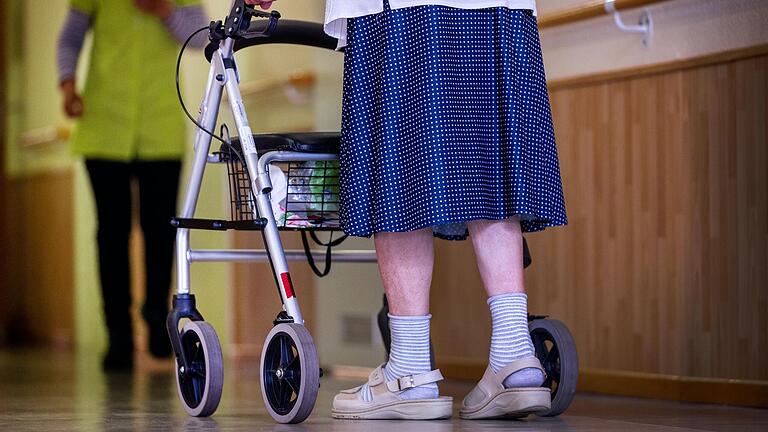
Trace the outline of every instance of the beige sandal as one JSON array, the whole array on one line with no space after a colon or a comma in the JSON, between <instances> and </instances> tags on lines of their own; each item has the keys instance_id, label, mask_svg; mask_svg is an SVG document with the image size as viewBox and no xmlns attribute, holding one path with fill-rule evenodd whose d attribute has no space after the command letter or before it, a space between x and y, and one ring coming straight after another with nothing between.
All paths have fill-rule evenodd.
<instances>
[{"instance_id":1,"label":"beige sandal","mask_svg":"<svg viewBox=\"0 0 768 432\"><path fill-rule=\"evenodd\" d=\"M551 396L549 388L541 387L513 388L505 389L503 385L504 379L515 372L527 368L536 368L545 373L537 357L529 356L514 361L495 374L489 365L481 380L471 392L464 399L460 413L460 417L464 419L481 419L507 417L519 418L535 412L549 410L551 405Z\"/></svg>"},{"instance_id":2,"label":"beige sandal","mask_svg":"<svg viewBox=\"0 0 768 432\"><path fill-rule=\"evenodd\" d=\"M453 397L441 397L430 399L401 400L398 395L407 389L426 384L440 381L444 378L438 369L422 374L403 377L397 380L386 382L381 365L369 375L368 384L373 397L371 402L364 401L362 397L362 386L347 390L342 390L333 400L332 418L341 419L388 419L427 420L449 418L452 413L452 407Z\"/></svg>"}]
</instances>

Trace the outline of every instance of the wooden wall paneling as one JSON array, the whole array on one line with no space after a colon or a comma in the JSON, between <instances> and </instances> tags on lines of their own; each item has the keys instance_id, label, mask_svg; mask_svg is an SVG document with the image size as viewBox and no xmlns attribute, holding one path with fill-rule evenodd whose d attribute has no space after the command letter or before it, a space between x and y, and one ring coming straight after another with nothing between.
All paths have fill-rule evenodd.
<instances>
[{"instance_id":1,"label":"wooden wall paneling","mask_svg":"<svg viewBox=\"0 0 768 432\"><path fill-rule=\"evenodd\" d=\"M548 313L566 323L575 335L584 369L655 374L671 377L768 381L768 192L765 107L768 103L768 56L762 55L714 65L710 64L579 85L573 83L550 89L570 226L528 235L535 264L525 272L532 313ZM472 245L438 242L433 302L435 343L439 361L453 369L458 364L475 364L469 369L481 372L487 350L488 320L479 278L473 264Z\"/></svg>"},{"instance_id":2,"label":"wooden wall paneling","mask_svg":"<svg viewBox=\"0 0 768 432\"><path fill-rule=\"evenodd\" d=\"M579 381L579 388L585 391L608 394L701 403L738 405L764 408L768 408L768 385L762 381L713 379L619 371L584 368L580 370Z\"/></svg>"},{"instance_id":3,"label":"wooden wall paneling","mask_svg":"<svg viewBox=\"0 0 768 432\"><path fill-rule=\"evenodd\" d=\"M12 223L17 230L16 240L12 245L16 258L14 269L14 281L17 287L9 320L14 337L22 338L17 342L39 342L62 346L71 346L74 338L74 268L73 233L73 204L71 196L73 177L70 172L41 174L9 181L10 201L16 204Z\"/></svg>"},{"instance_id":4,"label":"wooden wall paneling","mask_svg":"<svg viewBox=\"0 0 768 432\"><path fill-rule=\"evenodd\" d=\"M606 83L626 79L637 79L641 77L704 67L714 65L718 65L762 56L768 54L768 43L699 56L686 59L679 59L654 64L596 73L548 81L547 85L550 92L566 88L572 88Z\"/></svg>"},{"instance_id":5,"label":"wooden wall paneling","mask_svg":"<svg viewBox=\"0 0 768 432\"><path fill-rule=\"evenodd\" d=\"M10 286L10 251L7 246L0 246L0 345L4 344L7 338L6 331L8 323L9 312L8 308L11 293ZM0 138L0 245L9 245L9 228L8 215L9 209L7 192L5 162L5 154L6 150L5 133L1 133ZM5 43L0 43L0 131L6 131L6 109L5 105L6 99L6 57ZM0 0L0 22L5 22L5 2Z\"/></svg>"}]
</instances>

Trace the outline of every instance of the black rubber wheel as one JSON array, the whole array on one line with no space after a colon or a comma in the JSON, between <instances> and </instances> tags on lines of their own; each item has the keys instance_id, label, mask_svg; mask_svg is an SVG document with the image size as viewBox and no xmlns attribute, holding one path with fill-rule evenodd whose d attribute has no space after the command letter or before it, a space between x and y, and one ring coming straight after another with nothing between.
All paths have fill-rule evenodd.
<instances>
[{"instance_id":1,"label":"black rubber wheel","mask_svg":"<svg viewBox=\"0 0 768 432\"><path fill-rule=\"evenodd\" d=\"M220 403L223 386L223 358L220 343L214 329L209 323L202 321L190 321L183 326L180 337L181 341L181 346L190 365L189 370L184 370L177 360L176 365L176 376L177 390L182 403L187 413L195 417L207 417L214 413Z\"/></svg>"},{"instance_id":2,"label":"black rubber wheel","mask_svg":"<svg viewBox=\"0 0 768 432\"><path fill-rule=\"evenodd\" d=\"M310 333L303 325L292 323L282 323L275 326L267 336L261 359L261 384L262 396L268 412L278 423L299 423L305 420L311 413L316 401L319 389L320 371L316 348Z\"/></svg>"},{"instance_id":3,"label":"black rubber wheel","mask_svg":"<svg viewBox=\"0 0 768 432\"><path fill-rule=\"evenodd\" d=\"M552 319L535 319L529 323L529 328L537 356L546 372L546 379L543 385L551 390L552 401L550 410L536 414L540 416L556 416L564 412L572 402L577 387L579 365L577 352L574 340L568 328L560 321Z\"/></svg>"}]
</instances>

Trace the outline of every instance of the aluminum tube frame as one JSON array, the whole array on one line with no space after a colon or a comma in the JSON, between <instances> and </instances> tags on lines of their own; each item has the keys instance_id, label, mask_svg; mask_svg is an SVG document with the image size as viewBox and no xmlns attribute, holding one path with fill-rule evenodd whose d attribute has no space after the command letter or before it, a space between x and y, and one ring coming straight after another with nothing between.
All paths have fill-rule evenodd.
<instances>
[{"instance_id":1,"label":"aluminum tube frame","mask_svg":"<svg viewBox=\"0 0 768 432\"><path fill-rule=\"evenodd\" d=\"M233 53L234 40L228 38L222 45L218 51L223 61L224 68L224 84L230 106L237 128L243 154L252 183L251 186L255 196L259 215L268 220L263 230L264 237L278 285L278 289L285 312L292 318L295 323L304 324L304 322L290 277L290 273L279 232L273 213L269 195L270 189L263 188L259 180L258 171L259 159L243 100L239 87L239 76Z\"/></svg>"},{"instance_id":2,"label":"aluminum tube frame","mask_svg":"<svg viewBox=\"0 0 768 432\"><path fill-rule=\"evenodd\" d=\"M197 204L206 164L208 160L212 136L203 130L198 129L195 136L193 164L181 212L181 218L192 218ZM199 108L198 122L207 130L213 132L215 127L222 97L223 83L216 78L223 70L223 63L220 55L212 59L207 82L205 94ZM188 294L190 290L190 262L188 258L189 246L189 229L179 228L176 235L177 294Z\"/></svg>"},{"instance_id":3,"label":"aluminum tube frame","mask_svg":"<svg viewBox=\"0 0 768 432\"><path fill-rule=\"evenodd\" d=\"M190 262L267 262L268 258L266 250L252 249L234 249L230 250L190 250L188 254ZM359 263L373 263L377 262L375 251L369 250L343 250L332 252L332 260L336 262ZM304 250L285 250L284 254L289 261L302 261L306 259L306 255ZM325 259L326 253L324 250L311 250L312 256L317 260L321 261Z\"/></svg>"},{"instance_id":4,"label":"aluminum tube frame","mask_svg":"<svg viewBox=\"0 0 768 432\"><path fill-rule=\"evenodd\" d=\"M219 262L224 261L257 262L271 259L278 282L278 289L285 312L297 323L304 323L290 280L287 260L304 260L304 251L284 251L270 201L271 183L268 172L269 163L276 161L338 160L337 154L313 154L301 152L278 151L266 153L262 159L258 156L239 87L239 76L233 54L234 41L226 38L212 58L205 95L200 105L198 121L206 130L214 132L224 90L227 94L240 139L243 153L252 183L258 211L268 222L263 230L268 250L190 250L189 229L178 229L176 238L177 264L177 294L190 294L190 262ZM193 218L199 196L206 163L220 162L216 156L209 154L212 136L203 130L197 130L194 147L194 160L181 214L181 218ZM375 251L339 251L332 254L337 262L376 262ZM321 260L325 259L325 251L311 251L314 258Z\"/></svg>"}]
</instances>

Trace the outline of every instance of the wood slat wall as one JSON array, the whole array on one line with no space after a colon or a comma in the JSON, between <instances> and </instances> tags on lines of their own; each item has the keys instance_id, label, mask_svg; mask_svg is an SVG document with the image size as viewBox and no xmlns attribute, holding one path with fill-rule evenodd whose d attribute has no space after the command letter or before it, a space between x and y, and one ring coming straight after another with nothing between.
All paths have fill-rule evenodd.
<instances>
[{"instance_id":1,"label":"wood slat wall","mask_svg":"<svg viewBox=\"0 0 768 432\"><path fill-rule=\"evenodd\" d=\"M7 211L8 232L11 241L2 245L9 254L8 297L2 300L8 312L9 335L22 343L38 342L59 346L72 346L74 338L74 250L70 247L73 243L73 200L71 194L73 186L73 175L69 172L41 174L7 181L7 189L9 208L2 210Z\"/></svg>"},{"instance_id":2,"label":"wood slat wall","mask_svg":"<svg viewBox=\"0 0 768 432\"><path fill-rule=\"evenodd\" d=\"M0 299L5 300L0 302L0 346L4 343L6 337L6 328L8 324L8 303L7 299L10 295L10 288L11 284L9 272L10 266L10 255L8 249L3 246L0 250ZM0 245L8 245L10 237L7 212L8 204L6 194L7 184L5 169L5 157L6 147L5 132L0 137ZM6 130L6 109L5 104L7 99L6 92L6 51L5 46L3 42L0 46L0 130ZM5 3L0 1L0 22L5 22Z\"/></svg>"},{"instance_id":3,"label":"wood slat wall","mask_svg":"<svg viewBox=\"0 0 768 432\"><path fill-rule=\"evenodd\" d=\"M550 91L570 226L527 236L535 262L525 273L532 312L550 314L568 324L576 339L583 367L604 370L642 372L690 377L768 380L768 152L767 146L768 55L634 78L559 87ZM439 362L453 368L468 364L481 371L487 359L489 320L470 244L439 242L433 295L434 335Z\"/></svg>"}]
</instances>

